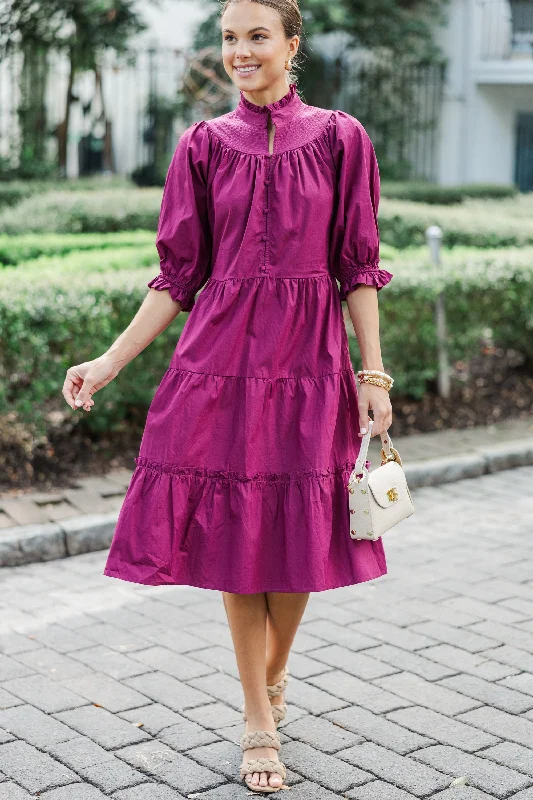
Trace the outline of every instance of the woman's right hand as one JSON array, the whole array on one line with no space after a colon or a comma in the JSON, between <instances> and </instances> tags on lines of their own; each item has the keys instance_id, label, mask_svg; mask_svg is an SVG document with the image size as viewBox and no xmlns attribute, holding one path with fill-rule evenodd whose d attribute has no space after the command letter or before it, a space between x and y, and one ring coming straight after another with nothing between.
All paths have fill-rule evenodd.
<instances>
[{"instance_id":1,"label":"woman's right hand","mask_svg":"<svg viewBox=\"0 0 533 800\"><path fill-rule=\"evenodd\" d=\"M71 367L67 371L62 393L66 401L73 410L82 407L88 412L94 404L92 397L97 391L107 385L120 371L121 365L104 354L96 359Z\"/></svg>"}]
</instances>

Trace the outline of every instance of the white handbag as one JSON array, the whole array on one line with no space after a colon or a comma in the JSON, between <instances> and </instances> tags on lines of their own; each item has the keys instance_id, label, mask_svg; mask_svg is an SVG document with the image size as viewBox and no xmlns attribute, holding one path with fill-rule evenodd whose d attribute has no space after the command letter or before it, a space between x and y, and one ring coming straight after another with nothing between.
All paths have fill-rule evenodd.
<instances>
[{"instance_id":1,"label":"white handbag","mask_svg":"<svg viewBox=\"0 0 533 800\"><path fill-rule=\"evenodd\" d=\"M414 507L398 451L392 445L392 441L385 430L380 435L383 446L381 452L382 459L381 466L370 472L366 466L367 455L373 423L370 419L367 433L363 436L358 457L348 482L349 516L350 535L352 539L366 539L374 541L399 522L414 513ZM385 446L389 452L385 452Z\"/></svg>"}]
</instances>

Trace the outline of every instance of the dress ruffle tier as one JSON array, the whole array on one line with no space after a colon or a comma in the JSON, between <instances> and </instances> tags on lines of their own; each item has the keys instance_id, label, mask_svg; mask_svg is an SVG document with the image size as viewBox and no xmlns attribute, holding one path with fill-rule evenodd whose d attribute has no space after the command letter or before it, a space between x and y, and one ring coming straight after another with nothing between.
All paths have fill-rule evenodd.
<instances>
[{"instance_id":1,"label":"dress ruffle tier","mask_svg":"<svg viewBox=\"0 0 533 800\"><path fill-rule=\"evenodd\" d=\"M382 541L353 541L349 535L346 485L361 443L357 435L357 390L345 332L338 318L341 312L335 282L329 273L314 278L294 280L210 281L196 299L195 326L186 325L173 358L151 403L139 455L103 574L150 585L183 584L240 593L264 591L308 592L366 581L387 572ZM213 321L232 315L233 324L219 329ZM247 334L247 347L235 347ZM301 316L314 323L303 327ZM252 363L255 375L245 375Z\"/></svg>"}]
</instances>

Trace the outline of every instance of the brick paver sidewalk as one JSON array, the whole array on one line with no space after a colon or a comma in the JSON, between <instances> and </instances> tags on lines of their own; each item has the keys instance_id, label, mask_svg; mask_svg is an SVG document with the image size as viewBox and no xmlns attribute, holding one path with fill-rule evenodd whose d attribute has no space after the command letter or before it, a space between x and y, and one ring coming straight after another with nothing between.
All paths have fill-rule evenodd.
<instances>
[{"instance_id":1,"label":"brick paver sidewalk","mask_svg":"<svg viewBox=\"0 0 533 800\"><path fill-rule=\"evenodd\" d=\"M533 799L533 576L532 565L533 467L525 467L440 486L414 489L415 514L386 535L389 575L376 581L312 595L289 662L292 678L287 689L288 715L282 726L282 758L288 767L287 796L294 800L406 800L432 797L440 800ZM242 695L220 593L186 587L144 587L102 576L106 550L53 561L3 569L0 573L0 800L101 800L107 796L119 800L237 800L252 795L238 779Z\"/></svg>"}]
</instances>

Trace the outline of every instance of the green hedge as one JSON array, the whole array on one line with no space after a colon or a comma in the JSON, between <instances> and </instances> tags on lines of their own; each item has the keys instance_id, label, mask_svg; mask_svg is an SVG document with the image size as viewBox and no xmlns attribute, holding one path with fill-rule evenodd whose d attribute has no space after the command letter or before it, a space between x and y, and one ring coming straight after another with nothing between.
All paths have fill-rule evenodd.
<instances>
[{"instance_id":1,"label":"green hedge","mask_svg":"<svg viewBox=\"0 0 533 800\"><path fill-rule=\"evenodd\" d=\"M469 184L454 186L443 186L435 184L420 182L407 182L381 181L381 196L392 199L405 200L422 203L447 205L461 203L467 198L490 199L498 199L517 196L518 188L513 185L487 184Z\"/></svg>"},{"instance_id":2,"label":"green hedge","mask_svg":"<svg viewBox=\"0 0 533 800\"><path fill-rule=\"evenodd\" d=\"M0 417L12 412L38 436L47 434L58 411L73 415L60 394L67 367L101 355L131 321L148 290L146 284L158 271L153 267L125 268L122 255L131 256L126 249L98 253L92 252L68 255L62 265L44 257L23 267L9 267L0 272ZM518 349L533 365L533 248L477 251L459 247L443 254L450 361L466 360L476 352L481 334L490 326L497 344ZM395 278L379 294L381 343L385 367L395 378L394 390L419 398L427 391L427 382L436 379L438 366L433 305L439 286L424 250L411 250L384 262ZM120 373L116 380L98 394L97 413L86 415L82 423L93 431L123 430L131 408L147 408L165 371L188 314L182 313L149 347ZM351 334L350 345L355 369L361 366L357 342Z\"/></svg>"},{"instance_id":3,"label":"green hedge","mask_svg":"<svg viewBox=\"0 0 533 800\"><path fill-rule=\"evenodd\" d=\"M68 407L61 393L66 371L69 367L100 356L128 325L148 292L146 284L157 272L152 268L147 269L73 273L67 282L64 272L54 275L47 271L41 274L9 268L0 273L0 416L15 412L20 419L30 427L36 437L44 435L51 428L53 416L59 411L69 414L78 414ZM92 431L121 430L130 407L148 406L157 385L166 369L188 314L182 313L153 343L119 374L98 396L98 413L87 414L83 423Z\"/></svg>"},{"instance_id":4,"label":"green hedge","mask_svg":"<svg viewBox=\"0 0 533 800\"><path fill-rule=\"evenodd\" d=\"M0 209L6 206L14 206L25 198L33 195L46 193L52 191L85 191L89 190L96 191L107 188L130 188L133 184L129 179L117 176L107 177L96 176L58 181L26 180L20 180L0 181Z\"/></svg>"},{"instance_id":5,"label":"green hedge","mask_svg":"<svg viewBox=\"0 0 533 800\"><path fill-rule=\"evenodd\" d=\"M505 247L533 244L533 193L500 200L481 200L467 199L459 205L433 205L383 198L380 205L379 218L381 241L396 248L403 248L425 244L425 229L434 223L443 228L444 244L448 246ZM108 233L122 231L156 231L161 201L161 190L157 188L66 192L52 192L27 198L13 208L4 209L0 216L0 233L12 235L34 233Z\"/></svg>"},{"instance_id":6,"label":"green hedge","mask_svg":"<svg viewBox=\"0 0 533 800\"><path fill-rule=\"evenodd\" d=\"M425 244L425 230L431 225L439 225L443 231L443 243L450 247L461 245L484 248L520 246L533 244L533 193L503 200L467 200L459 206L430 205L384 198L380 203L379 214L379 225L382 242L401 248Z\"/></svg>"},{"instance_id":7,"label":"green hedge","mask_svg":"<svg viewBox=\"0 0 533 800\"><path fill-rule=\"evenodd\" d=\"M86 233L90 232L105 233L121 231L156 230L159 215L162 192L161 188L129 189L109 189L94 191L54 191L26 198L13 208L4 209L0 214L0 233L13 235L31 233Z\"/></svg>"},{"instance_id":8,"label":"green hedge","mask_svg":"<svg viewBox=\"0 0 533 800\"><path fill-rule=\"evenodd\" d=\"M533 367L533 248L482 250L462 248L442 252L443 276L450 362L468 359L477 353L480 339L487 328L491 329L495 341L501 346L515 349L525 355L528 367ZM434 313L434 302L439 290L439 280L424 250L403 251L395 261L387 262L386 267L394 276L391 282L379 292L381 345L385 367L395 378L394 390L420 398L426 393L428 380L436 380L438 373L436 331ZM361 367L358 345L348 324L351 355L356 369Z\"/></svg>"},{"instance_id":9,"label":"green hedge","mask_svg":"<svg viewBox=\"0 0 533 800\"><path fill-rule=\"evenodd\" d=\"M155 236L153 231L138 230L107 234L30 234L19 236L0 235L0 266L16 265L43 256L62 256L75 251L103 250L109 248L135 248L146 245L152 245L156 259L157 255L155 248Z\"/></svg>"}]
</instances>

